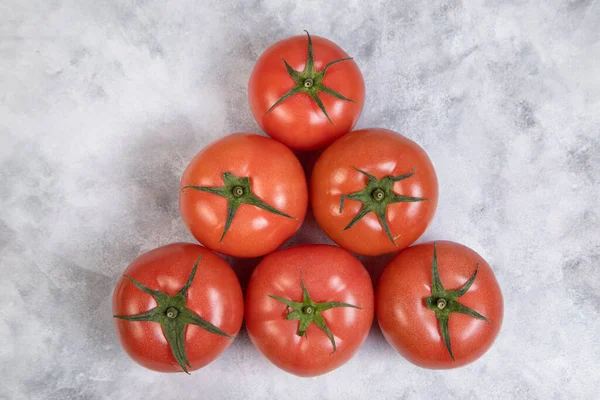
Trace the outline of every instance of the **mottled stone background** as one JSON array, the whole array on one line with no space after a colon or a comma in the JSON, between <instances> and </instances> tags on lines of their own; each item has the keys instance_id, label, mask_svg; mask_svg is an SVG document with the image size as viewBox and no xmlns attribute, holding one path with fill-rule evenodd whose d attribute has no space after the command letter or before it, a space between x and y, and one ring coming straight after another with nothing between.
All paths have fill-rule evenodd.
<instances>
[{"instance_id":1,"label":"mottled stone background","mask_svg":"<svg viewBox=\"0 0 600 400\"><path fill-rule=\"evenodd\" d=\"M0 399L274 399L523 398L597 398L600 318L600 220L598 212L600 189L600 0L452 0L334 1L320 2L156 0L0 0ZM300 379L280 371L262 358L243 332L219 360L192 375L162 375L145 370L132 362L120 348L111 319L111 291L124 267L140 253L173 241L193 241L179 218L177 203L179 178L187 163L203 145L232 131L258 131L247 104L247 80L257 56L272 42L305 30L333 39L355 58L366 79L367 99L359 127L387 127L401 132L424 146L437 168L441 193L437 217L421 240L448 239L461 242L481 253L493 267L505 294L505 324L495 345L479 362L455 371L437 372L416 368L391 350L376 326L355 358L337 371L316 379ZM310 217L292 242L327 242ZM244 285L257 260L233 263ZM363 259L375 279L388 257ZM315 154L301 156L308 165Z\"/></svg>"}]
</instances>

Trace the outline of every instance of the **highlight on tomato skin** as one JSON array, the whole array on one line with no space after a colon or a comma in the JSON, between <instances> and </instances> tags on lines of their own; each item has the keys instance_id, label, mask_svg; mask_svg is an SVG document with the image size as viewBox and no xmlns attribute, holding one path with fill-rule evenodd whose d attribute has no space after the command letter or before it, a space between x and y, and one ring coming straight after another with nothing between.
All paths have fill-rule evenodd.
<instances>
[{"instance_id":1,"label":"highlight on tomato skin","mask_svg":"<svg viewBox=\"0 0 600 400\"><path fill-rule=\"evenodd\" d=\"M179 205L182 218L191 233L201 244L220 253L241 258L262 256L277 249L300 228L306 214L308 199L306 178L302 166L292 151L282 144L268 137L247 133L234 133L213 142L200 151L190 162L183 174L180 186Z\"/></svg>"},{"instance_id":2,"label":"highlight on tomato skin","mask_svg":"<svg viewBox=\"0 0 600 400\"><path fill-rule=\"evenodd\" d=\"M188 373L206 366L220 356L231 344L241 328L244 304L242 290L235 272L223 259L211 251L199 245L187 243L174 243L150 251L139 256L125 269L114 289L112 301L115 327L122 346L130 357L145 368L160 372L183 372Z\"/></svg>"},{"instance_id":3,"label":"highlight on tomato skin","mask_svg":"<svg viewBox=\"0 0 600 400\"><path fill-rule=\"evenodd\" d=\"M369 128L351 132L337 140L322 153L313 168L310 185L311 206L316 220L323 231L340 246L357 254L373 256L396 252L410 245L423 234L434 217L438 201L438 182L434 167L426 152L415 142L391 130L379 128Z\"/></svg>"},{"instance_id":4,"label":"highlight on tomato skin","mask_svg":"<svg viewBox=\"0 0 600 400\"><path fill-rule=\"evenodd\" d=\"M390 345L411 363L424 368L435 369L448 369L460 367L473 362L485 354L490 348L499 334L503 320L503 299L501 289L489 264L478 253L463 245L448 241L436 241L413 246L403 250L391 259L382 272L376 287L376 316L383 335Z\"/></svg>"},{"instance_id":5,"label":"highlight on tomato skin","mask_svg":"<svg viewBox=\"0 0 600 400\"><path fill-rule=\"evenodd\" d=\"M374 298L372 282L368 273L358 259L348 252L336 246L324 245L303 245L275 252L264 257L252 274L246 291L245 308L245 322L250 339L260 352L276 366L292 374L303 377L318 376L336 369L351 359L365 341L372 325L374 314Z\"/></svg>"},{"instance_id":6,"label":"highlight on tomato skin","mask_svg":"<svg viewBox=\"0 0 600 400\"><path fill-rule=\"evenodd\" d=\"M305 34L284 39L272 45L263 52L257 61L249 79L248 90L248 99L254 118L263 131L273 138L296 150L312 150L324 147L351 130L358 120L364 106L365 88L362 74L355 61L337 45L328 39L312 35L305 31Z\"/></svg>"}]
</instances>

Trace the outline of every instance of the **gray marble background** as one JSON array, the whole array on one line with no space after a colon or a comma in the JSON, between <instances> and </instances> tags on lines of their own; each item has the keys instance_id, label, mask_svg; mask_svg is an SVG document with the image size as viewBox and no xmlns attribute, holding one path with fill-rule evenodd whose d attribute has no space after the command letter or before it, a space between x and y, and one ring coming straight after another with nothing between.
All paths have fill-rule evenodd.
<instances>
[{"instance_id":1,"label":"gray marble background","mask_svg":"<svg viewBox=\"0 0 600 400\"><path fill-rule=\"evenodd\" d=\"M600 0L533 0L509 1L459 0L337 1L319 2L156 0L0 0L0 399L146 399L193 398L261 399L536 398L597 398L599 380L600 220L598 212L600 189ZM355 58L365 77L367 100L359 126L396 129L421 144L433 159L440 181L440 203L435 220L421 240L448 239L461 242L481 253L492 264L505 296L505 324L495 345L480 361L461 369L442 372L419 369L405 361L389 347L376 326L354 360L326 376L306 380L289 375L268 364L243 333L219 360L190 376L152 373L133 363L119 347L111 317L111 292L121 272L137 255L168 242L193 240L179 218L177 202L179 178L189 159L208 142L234 131L258 131L247 104L247 80L257 56L273 42L306 30L334 40ZM310 217L291 243L328 242ZM257 260L232 261L244 284ZM389 257L363 259L375 279ZM308 166L315 154L300 156Z\"/></svg>"}]
</instances>

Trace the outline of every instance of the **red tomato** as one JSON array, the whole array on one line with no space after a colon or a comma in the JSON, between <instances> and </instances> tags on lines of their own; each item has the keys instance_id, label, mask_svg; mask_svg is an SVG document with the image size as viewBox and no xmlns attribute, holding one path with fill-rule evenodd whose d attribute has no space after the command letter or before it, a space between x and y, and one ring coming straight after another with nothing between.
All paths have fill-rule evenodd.
<instances>
[{"instance_id":1,"label":"red tomato","mask_svg":"<svg viewBox=\"0 0 600 400\"><path fill-rule=\"evenodd\" d=\"M307 208L307 187L304 172L297 158L287 147L269 138L253 134L237 133L221 139L207 146L194 158L186 169L181 180L180 209L182 217L191 232L198 241L213 250L236 257L258 257L273 251L296 232L302 224Z\"/></svg>"},{"instance_id":2,"label":"red tomato","mask_svg":"<svg viewBox=\"0 0 600 400\"><path fill-rule=\"evenodd\" d=\"M414 142L392 131L384 129L365 129L349 133L327 148L314 165L311 180L311 203L316 220L325 233L340 246L361 255L379 255L396 251L408 246L421 236L434 216L438 198L438 186L434 167L424 150Z\"/></svg>"},{"instance_id":3,"label":"red tomato","mask_svg":"<svg viewBox=\"0 0 600 400\"><path fill-rule=\"evenodd\" d=\"M487 262L474 251L462 245L446 240L414 246L402 251L392 259L382 272L376 290L376 312L378 321L385 338L398 352L411 362L421 367L435 369L447 369L463 366L482 356L492 345L500 330L503 318L503 301L502 294L493 272ZM438 280L434 278L437 269Z\"/></svg>"},{"instance_id":4,"label":"red tomato","mask_svg":"<svg viewBox=\"0 0 600 400\"><path fill-rule=\"evenodd\" d=\"M125 351L137 362L147 368L161 372L186 372L199 369L216 359L231 343L241 326L243 315L243 295L236 275L226 262L208 249L195 244L175 243L153 250L140 256L129 265L117 284L113 294L113 309L118 336Z\"/></svg>"},{"instance_id":5,"label":"red tomato","mask_svg":"<svg viewBox=\"0 0 600 400\"><path fill-rule=\"evenodd\" d=\"M265 50L258 60L250 77L248 95L252 112L258 124L268 135L294 149L307 150L323 147L329 144L352 129L359 117L363 108L365 91L363 77L356 63L339 47L335 43L320 37L312 36L295 36L278 42Z\"/></svg>"},{"instance_id":6,"label":"red tomato","mask_svg":"<svg viewBox=\"0 0 600 400\"><path fill-rule=\"evenodd\" d=\"M247 289L245 318L247 330L253 343L268 359L281 369L299 376L317 376L333 370L348 361L360 347L368 335L373 319L373 289L369 274L358 260L345 250L330 245L306 245L287 249L266 256L253 272Z\"/></svg>"}]
</instances>

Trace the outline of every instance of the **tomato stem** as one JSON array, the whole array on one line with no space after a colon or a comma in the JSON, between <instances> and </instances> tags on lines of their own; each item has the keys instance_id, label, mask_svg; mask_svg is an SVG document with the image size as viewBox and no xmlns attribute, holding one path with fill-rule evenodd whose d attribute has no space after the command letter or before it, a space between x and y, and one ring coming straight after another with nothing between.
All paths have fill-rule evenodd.
<instances>
[{"instance_id":1,"label":"tomato stem","mask_svg":"<svg viewBox=\"0 0 600 400\"><path fill-rule=\"evenodd\" d=\"M392 243L396 245L394 238L389 228L387 217L387 206L394 203L403 202L418 202L430 199L397 194L393 190L394 183L412 177L416 172L416 167L413 167L413 171L409 173L397 176L388 175L380 179L369 173L355 167L351 167L368 178L364 189L356 192L341 195L339 212L342 213L345 199L360 201L362 206L358 213L353 217L344 229L345 230L352 228L357 223L367 214L374 211L386 234Z\"/></svg>"},{"instance_id":2,"label":"tomato stem","mask_svg":"<svg viewBox=\"0 0 600 400\"><path fill-rule=\"evenodd\" d=\"M445 299L441 298L437 300L437 305L438 309L442 310L446 307L447 303L447 301Z\"/></svg>"},{"instance_id":3,"label":"tomato stem","mask_svg":"<svg viewBox=\"0 0 600 400\"><path fill-rule=\"evenodd\" d=\"M303 301L293 301L279 296L271 295L267 296L286 305L287 312L286 317L287 320L298 320L299 324L297 332L297 335L304 336L309 325L313 323L325 333L331 341L333 348L332 355L336 350L336 344L333 334L327 325L321 313L332 308L339 307L349 307L358 309L362 308L351 304L339 302L328 302L316 303L311 299L301 273L301 279L300 279L303 296Z\"/></svg>"},{"instance_id":4,"label":"tomato stem","mask_svg":"<svg viewBox=\"0 0 600 400\"><path fill-rule=\"evenodd\" d=\"M233 188L232 192L234 196L239 198L240 197L244 194L244 190L243 187L239 186L237 186Z\"/></svg>"},{"instance_id":5,"label":"tomato stem","mask_svg":"<svg viewBox=\"0 0 600 400\"><path fill-rule=\"evenodd\" d=\"M385 193L382 189L378 188L372 192L372 196L375 201L380 202L385 198Z\"/></svg>"},{"instance_id":6,"label":"tomato stem","mask_svg":"<svg viewBox=\"0 0 600 400\"><path fill-rule=\"evenodd\" d=\"M227 171L222 173L222 178L225 186L215 187L193 186L189 185L182 188L183 193L186 189L190 189L214 194L227 199L228 203L227 216L223 232L221 236L220 241L222 242L231 225L239 207L243 204L251 205L262 209L274 214L288 218L297 220L298 219L289 215L264 202L252 192L249 177L238 177Z\"/></svg>"},{"instance_id":7,"label":"tomato stem","mask_svg":"<svg viewBox=\"0 0 600 400\"><path fill-rule=\"evenodd\" d=\"M456 313L465 314L477 319L492 323L487 318L475 311L459 302L457 299L467 293L475 279L478 271L478 264L476 270L466 283L460 289L454 290L446 290L443 286L439 274L436 246L434 242L434 249L432 263L432 275L431 296L425 299L426 307L435 312L440 329L441 336L453 361L455 360L452 350L449 328L449 317L451 313Z\"/></svg>"},{"instance_id":8,"label":"tomato stem","mask_svg":"<svg viewBox=\"0 0 600 400\"><path fill-rule=\"evenodd\" d=\"M178 313L179 313L177 309L173 307L169 307L166 312L166 316L169 318L173 319L177 317Z\"/></svg>"},{"instance_id":9,"label":"tomato stem","mask_svg":"<svg viewBox=\"0 0 600 400\"><path fill-rule=\"evenodd\" d=\"M199 257L193 267L189 277L186 283L176 295L170 296L164 292L153 290L130 277L124 276L139 289L153 297L157 304L155 308L143 313L134 315L115 315L114 317L122 320L131 321L144 321L155 322L161 324L163 333L171 349L173 356L184 372L189 374L187 367L191 367L187 357L185 345L185 334L186 326L190 324L199 326L203 329L209 332L232 339L233 337L199 316L194 312L186 307L186 298L187 292L193 281L201 257Z\"/></svg>"},{"instance_id":10,"label":"tomato stem","mask_svg":"<svg viewBox=\"0 0 600 400\"><path fill-rule=\"evenodd\" d=\"M302 72L295 70L283 59L287 72L294 81L296 85L280 98L264 113L268 114L281 103L290 97L299 93L305 93L311 97L315 102L331 124L335 125L329 116L322 101L319 97L318 93L324 93L340 100L356 103L355 101L346 97L330 88L324 85L323 81L328 68L337 63L345 61L352 60L352 58L345 58L332 61L326 64L323 70L317 72L314 65L314 61L312 40L309 33L305 30L308 40L308 44L307 61Z\"/></svg>"}]
</instances>

